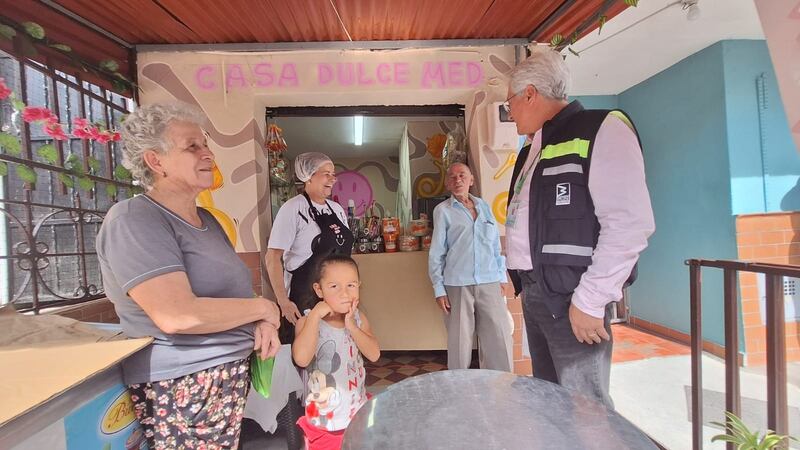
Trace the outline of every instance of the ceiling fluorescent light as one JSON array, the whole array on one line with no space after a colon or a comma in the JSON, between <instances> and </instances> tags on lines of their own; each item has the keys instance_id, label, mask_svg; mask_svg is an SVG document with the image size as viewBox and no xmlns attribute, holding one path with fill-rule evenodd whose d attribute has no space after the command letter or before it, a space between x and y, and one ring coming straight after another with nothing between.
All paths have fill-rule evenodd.
<instances>
[{"instance_id":1,"label":"ceiling fluorescent light","mask_svg":"<svg viewBox=\"0 0 800 450\"><path fill-rule=\"evenodd\" d=\"M354 122L354 144L357 146L361 146L363 142L363 127L364 117L360 115L353 116Z\"/></svg>"}]
</instances>

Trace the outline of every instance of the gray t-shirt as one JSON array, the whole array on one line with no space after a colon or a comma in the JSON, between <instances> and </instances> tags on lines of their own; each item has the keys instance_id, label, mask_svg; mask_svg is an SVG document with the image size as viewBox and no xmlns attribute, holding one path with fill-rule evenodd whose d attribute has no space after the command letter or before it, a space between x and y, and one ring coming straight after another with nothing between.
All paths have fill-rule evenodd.
<instances>
[{"instance_id":1,"label":"gray t-shirt","mask_svg":"<svg viewBox=\"0 0 800 450\"><path fill-rule=\"evenodd\" d=\"M235 252L222 229L210 213L197 208L204 227L196 228L144 194L115 204L108 212L97 237L96 245L106 294L113 303L124 331L130 337L152 336L155 340L152 345L128 358L123 364L124 382L130 384L171 379L247 357L253 350L254 326L250 324L219 333L192 335L172 335L163 333L149 317L127 294L130 289L145 281L170 272L185 271L193 292L197 297L238 298L253 298L251 272Z\"/></svg>"}]
</instances>

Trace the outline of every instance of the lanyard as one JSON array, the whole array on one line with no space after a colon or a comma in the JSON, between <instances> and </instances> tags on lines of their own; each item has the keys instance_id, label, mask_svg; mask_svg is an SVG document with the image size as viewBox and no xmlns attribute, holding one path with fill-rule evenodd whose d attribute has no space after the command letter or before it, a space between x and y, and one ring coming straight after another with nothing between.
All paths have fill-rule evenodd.
<instances>
[{"instance_id":1,"label":"lanyard","mask_svg":"<svg viewBox=\"0 0 800 450\"><path fill-rule=\"evenodd\" d=\"M523 167L523 170L514 187L514 196L516 197L520 192L524 184L526 179L530 173L533 169L540 158L542 151L541 147L536 154L532 159L529 157L530 163Z\"/></svg>"}]
</instances>

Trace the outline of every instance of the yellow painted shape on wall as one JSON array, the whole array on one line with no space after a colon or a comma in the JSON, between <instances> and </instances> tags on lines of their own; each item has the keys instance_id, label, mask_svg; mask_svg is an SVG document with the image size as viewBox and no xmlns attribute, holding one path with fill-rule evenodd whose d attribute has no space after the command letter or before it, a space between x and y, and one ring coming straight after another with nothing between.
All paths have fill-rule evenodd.
<instances>
[{"instance_id":1,"label":"yellow painted shape on wall","mask_svg":"<svg viewBox=\"0 0 800 450\"><path fill-rule=\"evenodd\" d=\"M493 178L494 180L498 180L511 168L513 168L517 160L517 153L511 152L504 163L498 170L495 174Z\"/></svg>"},{"instance_id":2,"label":"yellow painted shape on wall","mask_svg":"<svg viewBox=\"0 0 800 450\"><path fill-rule=\"evenodd\" d=\"M196 201L199 206L211 213L221 226L231 244L235 247L237 242L237 237L236 224L226 213L219 209L215 208L212 191L218 189L224 185L224 179L221 172L215 162L212 169L213 177L212 186L208 189L201 192L197 197Z\"/></svg>"},{"instance_id":3,"label":"yellow painted shape on wall","mask_svg":"<svg viewBox=\"0 0 800 450\"><path fill-rule=\"evenodd\" d=\"M422 176L417 181L415 190L418 198L429 198L439 196L443 193L445 188L444 184L445 172L443 162L440 160L433 160L434 165L439 169L439 179L437 180L430 176Z\"/></svg>"},{"instance_id":4,"label":"yellow painted shape on wall","mask_svg":"<svg viewBox=\"0 0 800 450\"><path fill-rule=\"evenodd\" d=\"M495 218L500 224L505 225L506 219L508 196L508 191L504 191L496 195L492 203L492 211Z\"/></svg>"},{"instance_id":5,"label":"yellow painted shape on wall","mask_svg":"<svg viewBox=\"0 0 800 450\"><path fill-rule=\"evenodd\" d=\"M220 210L216 208L212 207L202 207L207 211L213 215L222 228L232 245L235 247L237 240L236 224L227 214Z\"/></svg>"}]
</instances>

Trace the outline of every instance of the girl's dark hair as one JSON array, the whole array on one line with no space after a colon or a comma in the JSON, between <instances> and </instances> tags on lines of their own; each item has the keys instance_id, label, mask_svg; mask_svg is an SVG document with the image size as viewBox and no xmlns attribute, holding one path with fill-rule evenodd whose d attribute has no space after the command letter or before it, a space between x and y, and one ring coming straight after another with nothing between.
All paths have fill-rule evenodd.
<instances>
[{"instance_id":1,"label":"girl's dark hair","mask_svg":"<svg viewBox=\"0 0 800 450\"><path fill-rule=\"evenodd\" d=\"M317 265L315 273L312 281L318 284L321 280L323 272L328 265L339 264L348 264L354 268L359 276L360 277L359 269L357 264L351 256L347 255L334 253L323 258Z\"/></svg>"}]
</instances>

